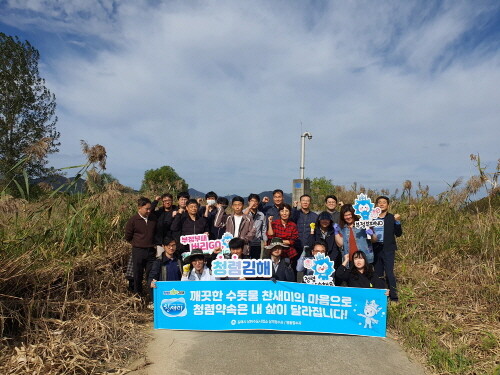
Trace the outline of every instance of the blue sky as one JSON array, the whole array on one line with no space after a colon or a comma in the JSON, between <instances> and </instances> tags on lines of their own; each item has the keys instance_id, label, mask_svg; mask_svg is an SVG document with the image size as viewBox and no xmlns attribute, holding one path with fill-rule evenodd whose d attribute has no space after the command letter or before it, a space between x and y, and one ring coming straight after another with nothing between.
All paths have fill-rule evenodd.
<instances>
[{"instance_id":1,"label":"blue sky","mask_svg":"<svg viewBox=\"0 0 500 375\"><path fill-rule=\"evenodd\" d=\"M478 152L492 170L499 156L500 119L500 1L120 1L90 0L66 1L0 0L0 31L28 40L41 51L40 72L57 98L58 129L61 134L60 153L50 156L52 166L61 167L82 163L79 139L104 145L108 153L108 171L125 184L138 189L145 170L170 164L192 187L202 191L214 190L221 194L258 192L279 187L291 192L291 180L299 176L300 134L309 130L314 138L306 143L306 176L331 178L335 184L348 185L355 181L369 188L399 188L405 179L430 185L433 194L443 190L459 176L468 177L475 172L468 155Z\"/></svg>"}]
</instances>

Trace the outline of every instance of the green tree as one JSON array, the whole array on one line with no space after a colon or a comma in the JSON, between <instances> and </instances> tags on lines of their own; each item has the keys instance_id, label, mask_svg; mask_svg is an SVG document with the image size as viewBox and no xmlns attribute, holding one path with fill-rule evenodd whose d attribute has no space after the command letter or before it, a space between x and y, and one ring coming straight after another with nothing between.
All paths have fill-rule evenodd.
<instances>
[{"instance_id":1,"label":"green tree","mask_svg":"<svg viewBox=\"0 0 500 375\"><path fill-rule=\"evenodd\" d=\"M0 32L0 180L9 181L22 173L21 169L12 167L21 164L29 177L35 177L44 176L49 170L45 167L47 163L46 155L57 151L59 134L55 127L57 120L55 113L56 104L55 97L45 86L45 80L39 76L38 66L39 52L27 41L21 42L18 37L12 37Z\"/></svg>"},{"instance_id":2,"label":"green tree","mask_svg":"<svg viewBox=\"0 0 500 375\"><path fill-rule=\"evenodd\" d=\"M178 175L172 167L168 166L164 166L157 169L153 169L145 171L144 178L141 187L141 191L150 191L156 194L164 193L168 192L174 194L183 191L187 191L188 185L185 180Z\"/></svg>"},{"instance_id":3,"label":"green tree","mask_svg":"<svg viewBox=\"0 0 500 375\"><path fill-rule=\"evenodd\" d=\"M332 182L332 180L325 177L320 177L318 178L313 178L310 183L310 191L312 198L312 205L315 210L322 210L324 207L324 200L326 196L331 194L335 194L336 189Z\"/></svg>"}]
</instances>

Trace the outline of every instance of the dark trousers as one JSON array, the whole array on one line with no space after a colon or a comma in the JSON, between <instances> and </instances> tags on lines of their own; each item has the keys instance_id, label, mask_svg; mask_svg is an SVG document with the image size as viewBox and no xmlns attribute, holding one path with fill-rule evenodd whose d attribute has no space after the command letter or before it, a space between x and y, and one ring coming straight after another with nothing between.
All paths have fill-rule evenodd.
<instances>
[{"instance_id":1,"label":"dark trousers","mask_svg":"<svg viewBox=\"0 0 500 375\"><path fill-rule=\"evenodd\" d=\"M133 247L132 250L133 276L134 274L134 292L140 294L142 293L142 288L144 273L145 272L147 280L152 267L153 263L156 258L156 248L139 248Z\"/></svg>"},{"instance_id":2,"label":"dark trousers","mask_svg":"<svg viewBox=\"0 0 500 375\"><path fill-rule=\"evenodd\" d=\"M394 272L395 255L395 251L388 251L383 249L383 243L374 243L373 246L375 259L374 264L375 273L380 277L384 277L384 273L389 289L389 296L391 300L397 300L398 298L396 286L396 280Z\"/></svg>"},{"instance_id":3,"label":"dark trousers","mask_svg":"<svg viewBox=\"0 0 500 375\"><path fill-rule=\"evenodd\" d=\"M251 259L260 259L261 255L261 244L259 243L257 244L250 244L249 249L249 254Z\"/></svg>"}]
</instances>

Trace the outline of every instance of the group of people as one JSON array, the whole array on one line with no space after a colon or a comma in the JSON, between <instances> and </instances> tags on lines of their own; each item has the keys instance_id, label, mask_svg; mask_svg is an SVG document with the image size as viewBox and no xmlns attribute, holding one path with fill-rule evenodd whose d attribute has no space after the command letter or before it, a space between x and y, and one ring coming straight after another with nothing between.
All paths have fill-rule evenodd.
<instances>
[{"instance_id":1,"label":"group of people","mask_svg":"<svg viewBox=\"0 0 500 375\"><path fill-rule=\"evenodd\" d=\"M155 288L156 281L197 280L216 280L210 269L211 262L222 249L216 248L210 256L179 242L181 236L205 234L212 240L220 239L227 232L234 236L229 245L231 255L235 254L240 258L271 258L273 266L271 278L282 281L300 282L303 275L309 275L311 270L304 268L304 260L322 252L334 262L335 285L344 285L355 287L388 289L391 301L398 301L394 267L396 238L402 235L400 216L389 213L390 199L385 196L376 197L375 205L381 209L378 219L383 220L384 225L366 229L357 228L355 222L359 219L352 204L339 204L336 195L325 196L325 210L319 213L311 211L311 197L305 193L292 207L284 201L283 190L273 190L272 203L268 196L261 200L258 194L250 194L247 199L237 196L231 199L231 213L227 213L229 201L213 192L207 193L205 197L206 204L201 207L201 199L191 199L187 192L178 193L175 206L173 195L166 193L152 201L142 196L138 201L138 212L128 220L125 229L125 238L133 247L126 275L129 280L129 289L138 294L142 294L145 275L148 287ZM190 253L186 258L182 253Z\"/></svg>"}]
</instances>

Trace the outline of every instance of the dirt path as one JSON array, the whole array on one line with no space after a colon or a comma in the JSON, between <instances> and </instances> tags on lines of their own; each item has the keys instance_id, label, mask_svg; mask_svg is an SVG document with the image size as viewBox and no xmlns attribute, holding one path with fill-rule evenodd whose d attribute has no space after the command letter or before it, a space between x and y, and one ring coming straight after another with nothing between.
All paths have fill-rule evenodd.
<instances>
[{"instance_id":1,"label":"dirt path","mask_svg":"<svg viewBox=\"0 0 500 375\"><path fill-rule=\"evenodd\" d=\"M280 375L301 374L328 374L339 373L344 374L425 375L421 366L410 361L397 342L391 339L340 335L295 333L267 331L249 332L214 332L155 330L151 333L153 337L146 348L148 365L142 369L134 371L131 375L190 374L203 375L208 374L227 375L266 374Z\"/></svg>"}]
</instances>

